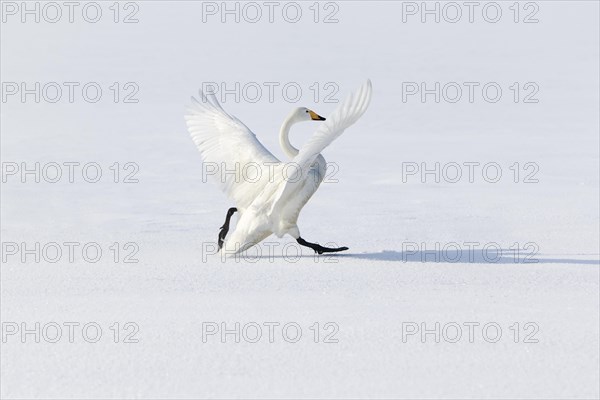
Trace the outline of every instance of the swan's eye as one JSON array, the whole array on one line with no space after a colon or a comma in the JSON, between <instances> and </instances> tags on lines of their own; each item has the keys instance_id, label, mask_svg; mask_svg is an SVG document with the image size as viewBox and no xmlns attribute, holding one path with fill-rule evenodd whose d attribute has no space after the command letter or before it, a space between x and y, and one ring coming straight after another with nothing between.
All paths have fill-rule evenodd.
<instances>
[{"instance_id":1,"label":"swan's eye","mask_svg":"<svg viewBox=\"0 0 600 400\"><path fill-rule=\"evenodd\" d=\"M310 111L307 110L304 112L308 113Z\"/></svg>"}]
</instances>

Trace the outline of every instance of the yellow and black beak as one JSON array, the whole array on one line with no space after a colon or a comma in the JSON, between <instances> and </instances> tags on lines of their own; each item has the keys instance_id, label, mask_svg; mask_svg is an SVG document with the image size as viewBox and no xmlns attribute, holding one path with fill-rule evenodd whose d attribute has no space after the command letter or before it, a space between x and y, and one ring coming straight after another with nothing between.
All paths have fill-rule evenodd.
<instances>
[{"instance_id":1,"label":"yellow and black beak","mask_svg":"<svg viewBox=\"0 0 600 400\"><path fill-rule=\"evenodd\" d=\"M310 110L309 109L309 114L312 120L319 121L324 121L327 119L315 113L314 111Z\"/></svg>"}]
</instances>

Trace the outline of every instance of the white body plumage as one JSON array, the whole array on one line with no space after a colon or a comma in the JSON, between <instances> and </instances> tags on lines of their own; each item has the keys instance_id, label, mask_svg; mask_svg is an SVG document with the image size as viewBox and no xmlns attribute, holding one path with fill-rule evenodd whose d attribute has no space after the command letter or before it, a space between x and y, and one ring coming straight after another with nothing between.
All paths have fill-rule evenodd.
<instances>
[{"instance_id":1,"label":"white body plumage","mask_svg":"<svg viewBox=\"0 0 600 400\"><path fill-rule=\"evenodd\" d=\"M280 145L291 161L287 163L279 160L264 147L246 125L223 109L214 95L206 95L200 92L200 100L192 99L193 103L185 117L188 129L193 140L200 151L204 162L222 166L229 171L251 164L259 172L250 179L234 174L220 174L218 182L221 188L234 203L240 215L234 230L225 241L221 251L230 254L241 252L258 243L272 234L281 237L288 234L298 240L300 236L297 220L301 210L315 192L325 176L326 162L320 152L362 116L369 104L372 91L371 81L366 81L356 94L348 97L326 120L307 108L297 108L285 119L280 132ZM299 150L289 143L289 132L294 123L311 120L324 121L306 144Z\"/></svg>"}]
</instances>

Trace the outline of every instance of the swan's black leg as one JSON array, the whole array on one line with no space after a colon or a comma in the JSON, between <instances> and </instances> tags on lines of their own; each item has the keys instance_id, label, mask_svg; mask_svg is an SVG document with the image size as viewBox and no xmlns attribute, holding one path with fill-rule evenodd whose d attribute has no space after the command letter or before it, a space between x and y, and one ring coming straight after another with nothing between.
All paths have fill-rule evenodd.
<instances>
[{"instance_id":1,"label":"swan's black leg","mask_svg":"<svg viewBox=\"0 0 600 400\"><path fill-rule=\"evenodd\" d=\"M224 242L224 240L229 230L229 228L230 220L232 216L237 210L237 208L233 207L228 210L226 217L226 219L222 227L220 227L220 231L218 237L218 243L219 251L222 247Z\"/></svg>"},{"instance_id":2,"label":"swan's black leg","mask_svg":"<svg viewBox=\"0 0 600 400\"><path fill-rule=\"evenodd\" d=\"M348 250L348 247L330 248L321 246L321 245L305 241L303 238L299 237L297 240L298 243L303 246L309 247L315 251L316 253L321 254L325 252L337 252L341 251Z\"/></svg>"}]
</instances>

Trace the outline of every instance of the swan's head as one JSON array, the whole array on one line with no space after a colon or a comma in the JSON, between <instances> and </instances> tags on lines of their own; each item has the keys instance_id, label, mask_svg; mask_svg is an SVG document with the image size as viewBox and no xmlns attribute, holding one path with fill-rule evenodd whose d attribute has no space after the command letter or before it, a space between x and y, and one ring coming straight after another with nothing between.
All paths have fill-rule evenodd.
<instances>
[{"instance_id":1,"label":"swan's head","mask_svg":"<svg viewBox=\"0 0 600 400\"><path fill-rule=\"evenodd\" d=\"M325 121L326 119L313 111L305 107L300 107L293 111L294 118L295 120L300 121Z\"/></svg>"}]
</instances>

